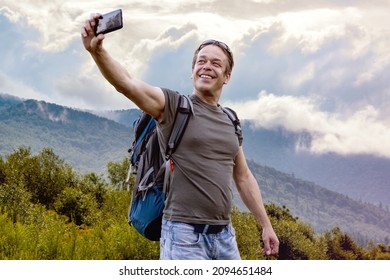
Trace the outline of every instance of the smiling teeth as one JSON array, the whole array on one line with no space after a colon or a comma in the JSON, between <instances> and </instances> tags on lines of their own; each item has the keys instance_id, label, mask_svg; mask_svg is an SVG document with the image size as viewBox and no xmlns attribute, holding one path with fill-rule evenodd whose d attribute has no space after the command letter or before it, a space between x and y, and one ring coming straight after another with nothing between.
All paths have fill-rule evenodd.
<instances>
[{"instance_id":1,"label":"smiling teeth","mask_svg":"<svg viewBox=\"0 0 390 280\"><path fill-rule=\"evenodd\" d=\"M201 78L212 79L212 77L207 75L202 75L200 76Z\"/></svg>"}]
</instances>

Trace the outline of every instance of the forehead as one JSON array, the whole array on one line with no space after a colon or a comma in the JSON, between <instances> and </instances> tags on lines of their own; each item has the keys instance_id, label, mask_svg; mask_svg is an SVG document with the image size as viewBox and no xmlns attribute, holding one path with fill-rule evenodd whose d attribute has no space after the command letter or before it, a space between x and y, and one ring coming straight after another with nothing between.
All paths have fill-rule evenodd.
<instances>
[{"instance_id":1,"label":"forehead","mask_svg":"<svg viewBox=\"0 0 390 280\"><path fill-rule=\"evenodd\" d=\"M226 55L221 48L215 45L207 45L201 49L198 54L198 58L201 57L206 57L210 59L216 60L227 61L227 57Z\"/></svg>"}]
</instances>

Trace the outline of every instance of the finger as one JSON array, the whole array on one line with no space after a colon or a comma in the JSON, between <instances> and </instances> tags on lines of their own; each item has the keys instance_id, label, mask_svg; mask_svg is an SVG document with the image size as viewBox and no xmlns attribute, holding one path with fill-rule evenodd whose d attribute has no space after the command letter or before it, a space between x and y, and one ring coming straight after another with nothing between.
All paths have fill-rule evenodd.
<instances>
[{"instance_id":1,"label":"finger","mask_svg":"<svg viewBox=\"0 0 390 280\"><path fill-rule=\"evenodd\" d=\"M96 20L97 20L94 16L91 16L90 20L89 18L89 25L93 28L96 24Z\"/></svg>"},{"instance_id":2,"label":"finger","mask_svg":"<svg viewBox=\"0 0 390 280\"><path fill-rule=\"evenodd\" d=\"M80 32L82 37L84 37L84 38L88 36L88 33L85 27L86 26L82 26L81 31L82 32Z\"/></svg>"},{"instance_id":3,"label":"finger","mask_svg":"<svg viewBox=\"0 0 390 280\"><path fill-rule=\"evenodd\" d=\"M268 239L265 239L263 240L264 244L263 253L268 256L269 255L271 255L272 249L271 251L270 243Z\"/></svg>"},{"instance_id":4,"label":"finger","mask_svg":"<svg viewBox=\"0 0 390 280\"><path fill-rule=\"evenodd\" d=\"M97 22L97 20L102 18L102 15L99 13L94 13L96 14L91 14L89 21L92 28L96 26Z\"/></svg>"},{"instance_id":5,"label":"finger","mask_svg":"<svg viewBox=\"0 0 390 280\"><path fill-rule=\"evenodd\" d=\"M271 254L275 256L278 255L279 249L279 243L277 242L273 242L273 244L271 246Z\"/></svg>"},{"instance_id":6,"label":"finger","mask_svg":"<svg viewBox=\"0 0 390 280\"><path fill-rule=\"evenodd\" d=\"M97 13L95 14L91 14L89 18L90 19L85 20L84 25L81 32L82 36L85 37L89 35L94 34L94 29L97 23L97 19L101 18L101 14Z\"/></svg>"},{"instance_id":7,"label":"finger","mask_svg":"<svg viewBox=\"0 0 390 280\"><path fill-rule=\"evenodd\" d=\"M90 20L85 20L83 27L82 25L81 33L83 37L87 37L90 33L92 30L90 22Z\"/></svg>"}]
</instances>

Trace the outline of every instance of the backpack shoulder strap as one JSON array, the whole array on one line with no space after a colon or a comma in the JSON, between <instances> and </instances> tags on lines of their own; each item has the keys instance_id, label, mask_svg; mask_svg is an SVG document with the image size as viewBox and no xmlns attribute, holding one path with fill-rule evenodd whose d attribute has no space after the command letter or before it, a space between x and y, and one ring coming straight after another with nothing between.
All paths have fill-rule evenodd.
<instances>
[{"instance_id":1,"label":"backpack shoulder strap","mask_svg":"<svg viewBox=\"0 0 390 280\"><path fill-rule=\"evenodd\" d=\"M221 106L221 107L223 111L229 118L232 122L235 127L235 132L238 137L240 146L242 145L243 138L242 134L242 130L240 122L237 115L235 111L230 108Z\"/></svg>"},{"instance_id":2,"label":"backpack shoulder strap","mask_svg":"<svg viewBox=\"0 0 390 280\"><path fill-rule=\"evenodd\" d=\"M189 97L184 95L180 95L178 106L175 117L173 126L167 146L165 156L168 160L172 154L176 149L183 135L189 120L191 113L193 113L192 102Z\"/></svg>"}]
</instances>

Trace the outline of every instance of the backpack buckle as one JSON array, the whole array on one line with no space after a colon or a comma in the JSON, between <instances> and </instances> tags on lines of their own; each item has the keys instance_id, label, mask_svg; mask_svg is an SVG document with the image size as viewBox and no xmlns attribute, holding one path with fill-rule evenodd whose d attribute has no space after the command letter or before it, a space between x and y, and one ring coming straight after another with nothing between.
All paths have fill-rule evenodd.
<instances>
[{"instance_id":1,"label":"backpack buckle","mask_svg":"<svg viewBox=\"0 0 390 280\"><path fill-rule=\"evenodd\" d=\"M172 159L170 159L169 162L169 166L170 172L173 172L174 168L174 163Z\"/></svg>"}]
</instances>

